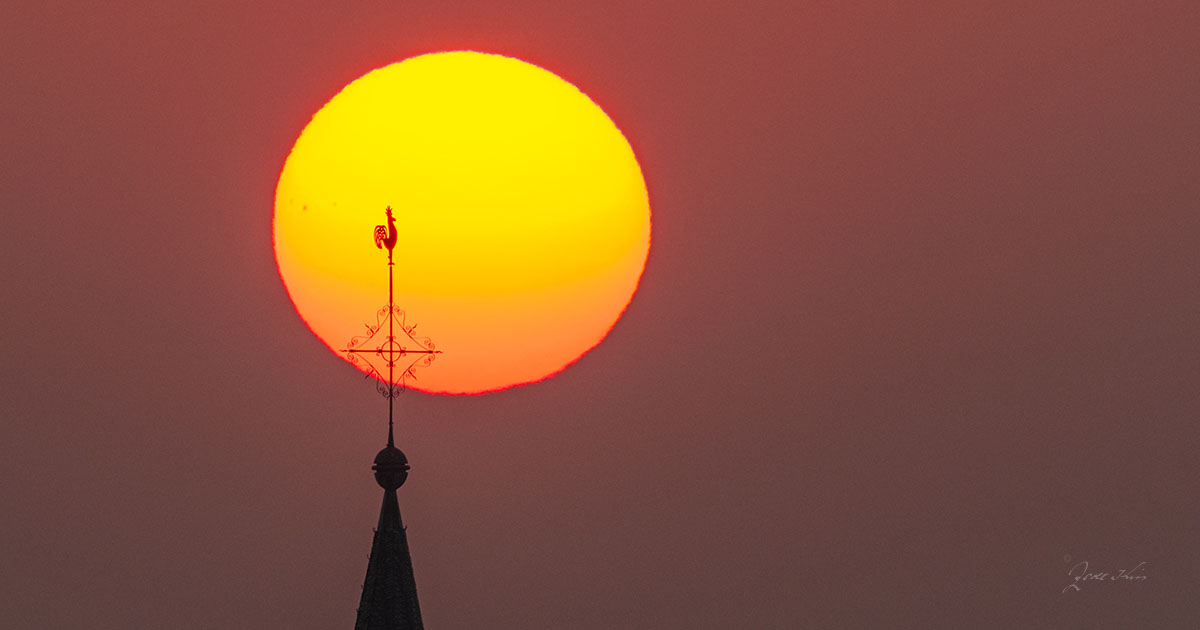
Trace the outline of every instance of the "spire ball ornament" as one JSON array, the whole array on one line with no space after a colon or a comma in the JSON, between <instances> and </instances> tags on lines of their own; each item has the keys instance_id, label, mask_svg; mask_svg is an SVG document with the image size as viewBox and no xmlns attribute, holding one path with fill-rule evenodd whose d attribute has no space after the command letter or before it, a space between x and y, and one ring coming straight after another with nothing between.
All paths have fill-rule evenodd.
<instances>
[{"instance_id":1,"label":"spire ball ornament","mask_svg":"<svg viewBox=\"0 0 1200 630\"><path fill-rule=\"evenodd\" d=\"M386 490L395 490L402 486L406 480L410 469L407 458L401 450L389 444L376 455L372 468L377 483Z\"/></svg>"}]
</instances>

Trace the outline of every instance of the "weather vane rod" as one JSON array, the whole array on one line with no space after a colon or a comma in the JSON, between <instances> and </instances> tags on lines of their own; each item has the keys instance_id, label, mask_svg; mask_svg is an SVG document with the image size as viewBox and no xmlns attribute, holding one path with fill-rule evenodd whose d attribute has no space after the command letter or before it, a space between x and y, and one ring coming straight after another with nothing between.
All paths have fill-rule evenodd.
<instances>
[{"instance_id":1,"label":"weather vane rod","mask_svg":"<svg viewBox=\"0 0 1200 630\"><path fill-rule=\"evenodd\" d=\"M347 354L348 361L366 372L366 377L377 379L377 390L388 399L388 447L394 447L393 426L394 400L403 390L406 379L416 379L415 369L430 366L436 355L441 353L428 337L417 337L412 334L417 324L409 326L405 324L406 313L394 304L393 270L394 266L393 251L397 241L397 231L392 210L390 206L385 209L387 225L377 225L374 230L375 246L380 249L386 248L388 256L388 303L376 312L376 325L366 324L367 334L351 338L343 352ZM376 361L382 362L387 368L386 383ZM380 338L385 317L386 321L386 334ZM398 380L395 367L403 362ZM403 334L399 338L396 333L397 325Z\"/></svg>"}]
</instances>

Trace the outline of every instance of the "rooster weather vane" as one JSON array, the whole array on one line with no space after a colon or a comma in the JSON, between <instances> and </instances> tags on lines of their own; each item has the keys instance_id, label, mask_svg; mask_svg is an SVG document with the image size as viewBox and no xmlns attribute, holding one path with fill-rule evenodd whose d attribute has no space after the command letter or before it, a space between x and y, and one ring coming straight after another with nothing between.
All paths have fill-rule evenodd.
<instances>
[{"instance_id":1,"label":"rooster weather vane","mask_svg":"<svg viewBox=\"0 0 1200 630\"><path fill-rule=\"evenodd\" d=\"M429 338L414 336L416 324L406 325L406 313L394 303L393 280L393 250L397 241L396 224L390 205L386 210L387 225L377 225L374 230L374 240L378 249L386 248L388 255L388 304L377 311L375 324L366 324L366 334L352 337L343 351L350 363L365 370L368 378L375 378L378 392L389 400L389 434L392 423L392 402L403 390L407 379L416 379L415 370L430 365L440 352ZM385 366L387 373L386 380L382 372Z\"/></svg>"}]
</instances>

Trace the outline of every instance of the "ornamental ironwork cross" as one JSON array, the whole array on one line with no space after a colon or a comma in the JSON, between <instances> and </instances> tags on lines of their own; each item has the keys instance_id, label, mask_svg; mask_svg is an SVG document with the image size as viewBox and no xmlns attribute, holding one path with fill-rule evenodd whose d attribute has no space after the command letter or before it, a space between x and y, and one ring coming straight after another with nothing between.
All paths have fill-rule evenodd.
<instances>
[{"instance_id":1,"label":"ornamental ironwork cross","mask_svg":"<svg viewBox=\"0 0 1200 630\"><path fill-rule=\"evenodd\" d=\"M352 337L341 352L345 353L349 362L367 372L366 377L376 379L377 390L389 400L389 436L392 423L393 401L403 390L406 379L416 379L415 370L430 365L440 352L428 337L419 337L414 335L416 324L406 325L406 313L394 304L393 277L393 250L397 240L395 221L390 206L386 210L387 224L375 227L374 237L377 248L386 248L388 256L388 304L376 312L376 324L366 324L367 334ZM385 381L380 367L386 367L387 377Z\"/></svg>"}]
</instances>

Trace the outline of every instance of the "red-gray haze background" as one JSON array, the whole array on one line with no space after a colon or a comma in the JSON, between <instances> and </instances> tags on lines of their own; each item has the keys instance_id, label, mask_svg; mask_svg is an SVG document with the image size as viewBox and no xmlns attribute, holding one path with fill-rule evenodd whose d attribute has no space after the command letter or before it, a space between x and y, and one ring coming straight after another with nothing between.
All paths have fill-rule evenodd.
<instances>
[{"instance_id":1,"label":"red-gray haze background","mask_svg":"<svg viewBox=\"0 0 1200 630\"><path fill-rule=\"evenodd\" d=\"M415 469L401 493L424 615L429 628L1185 628L1198 622L1200 464L1200 4L1193 2L480 2L46 3L17 0L0 17L0 186L3 280L0 451L0 627L16 629L351 628L381 495L367 466L384 441L384 401L350 368L330 355L296 316L275 270L270 233L274 185L290 146L311 115L346 83L374 67L427 51L472 48L519 57L561 74L599 102L628 136L646 173L653 211L653 248L638 294L607 340L566 372L542 384L480 397L405 396L398 436ZM1142 566L1146 581L1094 583L1064 594L1076 561L1105 572Z\"/></svg>"}]
</instances>

